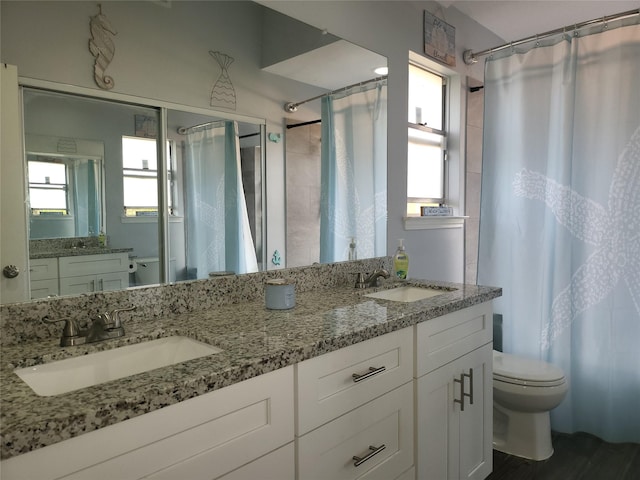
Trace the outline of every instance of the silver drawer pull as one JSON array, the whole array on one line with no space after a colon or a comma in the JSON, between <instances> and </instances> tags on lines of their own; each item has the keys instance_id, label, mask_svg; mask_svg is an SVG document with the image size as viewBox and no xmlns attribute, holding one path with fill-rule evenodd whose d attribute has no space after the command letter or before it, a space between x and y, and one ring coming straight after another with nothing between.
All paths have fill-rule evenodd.
<instances>
[{"instance_id":1,"label":"silver drawer pull","mask_svg":"<svg viewBox=\"0 0 640 480\"><path fill-rule=\"evenodd\" d=\"M473 392L474 394L473 383L473 370L471 367L469 370L469 374L462 374L463 377L468 377L469 379L469 387L470 393L463 393L463 396L469 397L469 401L470 405L474 405L474 399Z\"/></svg>"},{"instance_id":2,"label":"silver drawer pull","mask_svg":"<svg viewBox=\"0 0 640 480\"><path fill-rule=\"evenodd\" d=\"M355 462L354 461L354 466L357 467L363 463L370 459L377 454L382 451L386 448L385 444L383 444L379 447L369 446L370 451L366 456L362 457L354 456L352 457Z\"/></svg>"},{"instance_id":3,"label":"silver drawer pull","mask_svg":"<svg viewBox=\"0 0 640 480\"><path fill-rule=\"evenodd\" d=\"M464 374L461 374L459 380L458 378L454 378L454 383L459 383L461 392L460 399L454 398L453 402L455 403L459 403L460 405L460 410L464 412L464 398L469 394L465 394Z\"/></svg>"},{"instance_id":4,"label":"silver drawer pull","mask_svg":"<svg viewBox=\"0 0 640 480\"><path fill-rule=\"evenodd\" d=\"M352 374L353 382L357 382L361 381L378 374L381 373L386 370L386 366L382 366L377 368L373 367L369 367L369 371L367 373L361 374L355 374L357 373Z\"/></svg>"}]
</instances>

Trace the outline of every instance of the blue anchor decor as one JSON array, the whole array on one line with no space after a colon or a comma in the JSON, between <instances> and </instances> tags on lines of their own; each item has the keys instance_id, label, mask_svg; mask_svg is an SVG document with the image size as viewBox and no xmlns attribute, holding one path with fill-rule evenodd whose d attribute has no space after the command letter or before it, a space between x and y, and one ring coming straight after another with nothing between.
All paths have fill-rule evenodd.
<instances>
[{"instance_id":1,"label":"blue anchor decor","mask_svg":"<svg viewBox=\"0 0 640 480\"><path fill-rule=\"evenodd\" d=\"M281 258L280 254L278 250L275 250L274 252L271 260L273 265L278 266L281 264Z\"/></svg>"}]
</instances>

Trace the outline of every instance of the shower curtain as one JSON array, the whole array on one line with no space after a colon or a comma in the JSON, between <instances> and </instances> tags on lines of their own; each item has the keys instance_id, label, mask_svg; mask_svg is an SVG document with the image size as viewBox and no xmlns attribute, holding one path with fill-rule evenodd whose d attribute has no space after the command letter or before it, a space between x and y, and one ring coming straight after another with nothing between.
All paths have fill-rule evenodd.
<instances>
[{"instance_id":1,"label":"shower curtain","mask_svg":"<svg viewBox=\"0 0 640 480\"><path fill-rule=\"evenodd\" d=\"M73 161L70 175L72 178L72 197L75 227L75 236L81 237L86 236L96 236L100 233L101 227L101 211L99 162L92 159L77 159Z\"/></svg>"},{"instance_id":2,"label":"shower curtain","mask_svg":"<svg viewBox=\"0 0 640 480\"><path fill-rule=\"evenodd\" d=\"M548 361L561 367L569 380L569 393L561 405L552 412L552 429L563 432L585 431L612 442L627 441L640 442L640 246L640 25L636 24L566 36L555 43L503 58L488 59L485 68L485 115L478 283L503 286L503 297L495 302L496 312L503 315L504 351Z\"/></svg>"},{"instance_id":3,"label":"shower curtain","mask_svg":"<svg viewBox=\"0 0 640 480\"><path fill-rule=\"evenodd\" d=\"M188 131L185 156L186 184L186 230L187 274L189 278L205 279L214 272L250 273L258 271L257 260L249 223L242 182L238 129L237 123L230 121L219 121Z\"/></svg>"},{"instance_id":4,"label":"shower curtain","mask_svg":"<svg viewBox=\"0 0 640 480\"><path fill-rule=\"evenodd\" d=\"M387 115L386 80L354 88L342 94L323 97L322 104L320 239L320 262L325 263L348 260L350 245L354 239L357 258L368 258L386 255L386 179L387 157L386 132Z\"/></svg>"}]
</instances>

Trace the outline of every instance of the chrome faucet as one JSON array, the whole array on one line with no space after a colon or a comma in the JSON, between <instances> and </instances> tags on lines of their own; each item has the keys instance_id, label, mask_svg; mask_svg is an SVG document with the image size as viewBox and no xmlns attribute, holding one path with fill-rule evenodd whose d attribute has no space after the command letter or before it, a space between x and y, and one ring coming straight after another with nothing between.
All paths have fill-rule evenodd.
<instances>
[{"instance_id":1,"label":"chrome faucet","mask_svg":"<svg viewBox=\"0 0 640 480\"><path fill-rule=\"evenodd\" d=\"M369 287L373 287L377 286L379 277L382 277L386 279L390 277L389 272L383 268L375 269L366 279L364 273L359 273L356 281L355 288L363 289Z\"/></svg>"},{"instance_id":2,"label":"chrome faucet","mask_svg":"<svg viewBox=\"0 0 640 480\"><path fill-rule=\"evenodd\" d=\"M51 320L46 317L43 320L47 323L65 322L60 342L60 346L65 347L97 342L124 336L124 330L120 316L120 312L135 310L135 305L127 308L115 309L110 312L102 313L91 319L91 324L85 328L80 328L76 320L70 319Z\"/></svg>"}]
</instances>

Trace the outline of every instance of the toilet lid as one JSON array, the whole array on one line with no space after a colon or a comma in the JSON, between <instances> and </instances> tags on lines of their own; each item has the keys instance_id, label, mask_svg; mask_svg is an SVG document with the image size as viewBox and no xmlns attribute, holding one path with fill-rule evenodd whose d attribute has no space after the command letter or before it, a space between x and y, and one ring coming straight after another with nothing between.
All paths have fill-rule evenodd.
<instances>
[{"instance_id":1,"label":"toilet lid","mask_svg":"<svg viewBox=\"0 0 640 480\"><path fill-rule=\"evenodd\" d=\"M565 380L564 373L560 368L545 362L521 357L500 352L493 351L493 375L494 379L510 383L535 386L554 386L562 384Z\"/></svg>"}]
</instances>

